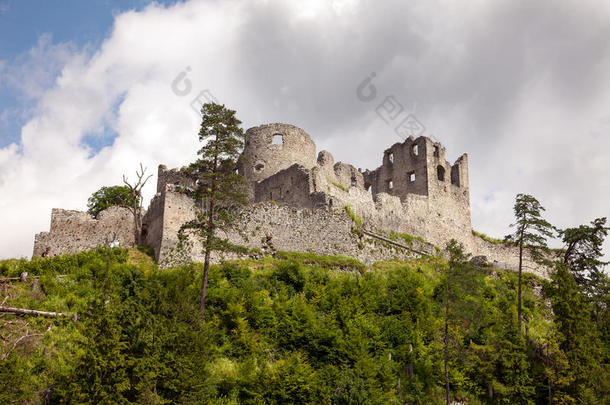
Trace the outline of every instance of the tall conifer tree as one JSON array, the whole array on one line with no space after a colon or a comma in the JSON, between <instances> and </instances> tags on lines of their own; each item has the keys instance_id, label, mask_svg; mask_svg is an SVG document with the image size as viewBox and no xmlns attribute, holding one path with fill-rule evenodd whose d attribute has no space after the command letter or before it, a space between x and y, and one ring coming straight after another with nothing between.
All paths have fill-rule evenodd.
<instances>
[{"instance_id":1,"label":"tall conifer tree","mask_svg":"<svg viewBox=\"0 0 610 405\"><path fill-rule=\"evenodd\" d=\"M237 162L243 148L244 138L243 130L239 126L242 122L235 117L235 111L214 103L206 103L201 107L202 121L198 137L204 144L198 152L199 158L186 170L197 179L194 193L196 218L181 227L181 236L184 237L186 231L191 229L201 240L204 257L204 273L200 297L200 313L204 315L210 262L210 256L213 251L225 251L239 249L225 238L219 236L219 230L226 230L234 226L236 211L247 203L245 184L245 180L237 171Z\"/></svg>"}]
</instances>

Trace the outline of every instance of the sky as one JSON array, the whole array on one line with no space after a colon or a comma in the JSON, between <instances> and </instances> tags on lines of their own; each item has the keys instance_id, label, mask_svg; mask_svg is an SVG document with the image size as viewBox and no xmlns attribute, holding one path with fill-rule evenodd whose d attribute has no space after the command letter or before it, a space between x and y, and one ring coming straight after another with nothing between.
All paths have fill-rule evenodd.
<instances>
[{"instance_id":1,"label":"sky","mask_svg":"<svg viewBox=\"0 0 610 405\"><path fill-rule=\"evenodd\" d=\"M195 159L199 121L198 102L213 99L235 109L245 128L271 122L291 123L308 131L320 150L329 150L335 158L365 169L379 167L384 149L403 139L396 129L404 118L416 123L411 130L442 142L451 161L468 152L473 229L499 238L510 232L516 193L532 194L546 207L545 218L558 227L576 226L610 214L610 3L590 0L500 0L496 1L414 0L315 0L311 1L255 0L127 1L111 0L0 0L0 258L31 256L34 234L49 229L51 208L86 209L87 198L103 185L120 184L123 173L133 178L140 162L154 175L159 164L177 168ZM379 113L389 103L397 107L397 118ZM148 201L156 189L154 177L143 192Z\"/></svg>"}]
</instances>

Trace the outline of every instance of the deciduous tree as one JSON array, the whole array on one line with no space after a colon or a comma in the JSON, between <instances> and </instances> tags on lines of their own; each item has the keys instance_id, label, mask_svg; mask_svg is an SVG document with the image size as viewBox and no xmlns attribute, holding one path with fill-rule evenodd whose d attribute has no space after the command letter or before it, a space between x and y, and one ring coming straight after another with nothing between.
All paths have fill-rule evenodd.
<instances>
[{"instance_id":1,"label":"deciduous tree","mask_svg":"<svg viewBox=\"0 0 610 405\"><path fill-rule=\"evenodd\" d=\"M146 169L140 162L140 171L136 170L137 181L133 184L128 181L127 177L123 174L123 182L129 190L129 194L131 202L128 207L132 212L134 220L135 244L139 246L142 242L142 209L141 192L146 183L152 175L145 176Z\"/></svg>"},{"instance_id":2,"label":"deciduous tree","mask_svg":"<svg viewBox=\"0 0 610 405\"><path fill-rule=\"evenodd\" d=\"M112 206L119 206L128 208L133 204L133 200L130 191L129 187L116 185L114 186L104 186L92 194L87 203L88 211L87 211L92 217L96 218L100 212Z\"/></svg>"}]
</instances>

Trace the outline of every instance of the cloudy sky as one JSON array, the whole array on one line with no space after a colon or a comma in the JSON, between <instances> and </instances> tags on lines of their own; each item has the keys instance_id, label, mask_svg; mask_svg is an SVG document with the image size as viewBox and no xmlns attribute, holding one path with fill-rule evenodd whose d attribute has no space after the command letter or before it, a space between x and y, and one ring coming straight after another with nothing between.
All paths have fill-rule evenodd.
<instances>
[{"instance_id":1,"label":"cloudy sky","mask_svg":"<svg viewBox=\"0 0 610 405\"><path fill-rule=\"evenodd\" d=\"M546 217L557 226L573 226L610 213L610 2L583 0L543 0L477 1L433 0L389 1L326 0L312 1L258 0L126 1L110 0L68 1L0 0L0 258L30 256L35 232L48 230L51 208L85 209L88 196L102 185L120 184L122 173L132 174L140 161L154 174L159 163L175 167L192 161L197 146L198 116L191 106L212 96L237 111L245 128L267 122L289 122L305 129L319 146L339 159L367 169L379 166L383 150L401 139L394 129L409 113L425 128L423 134L443 142L452 161L466 151L469 155L473 228L496 237L508 233L516 193L534 194L547 209ZM405 108L399 117L385 121L375 112L388 98ZM370 76L376 93L366 100L356 94L359 85ZM154 192L154 178L145 191L148 200Z\"/></svg>"}]
</instances>

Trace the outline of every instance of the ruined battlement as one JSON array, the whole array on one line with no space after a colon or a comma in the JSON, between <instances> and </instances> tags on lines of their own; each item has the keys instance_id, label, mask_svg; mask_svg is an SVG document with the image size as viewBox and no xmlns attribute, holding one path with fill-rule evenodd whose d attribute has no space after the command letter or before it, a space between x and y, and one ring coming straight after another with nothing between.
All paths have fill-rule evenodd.
<instances>
[{"instance_id":1,"label":"ruined battlement","mask_svg":"<svg viewBox=\"0 0 610 405\"><path fill-rule=\"evenodd\" d=\"M346 254L369 264L375 261L409 257L411 253L375 240L375 234L403 233L421 237L427 242L420 249L433 251L453 238L462 243L469 254L487 256L490 262L501 264L505 268L516 268L518 255L512 247L492 244L473 235L471 229L468 170L468 157L465 153L452 164L446 160L446 151L442 145L427 137L409 138L386 149L380 157L381 165L373 170L361 170L348 163L336 162L331 153L323 150L316 155L316 145L305 131L293 125L275 123L254 127L246 130L244 149L237 168L247 181L249 205L240 214L238 227L240 231L221 230L232 243L264 251L270 238L277 249L326 254ZM183 224L194 218L195 212L190 192L195 188L195 180L183 169L169 169L161 164L158 169L157 190L143 218L142 235L144 242L154 248L156 259L162 267L202 259L200 241L191 240L191 248L178 248L178 232ZM34 256L38 256L49 246L52 254L72 253L106 244L112 239L124 246L133 246L133 219L127 209L113 207L93 219L86 213L75 211L53 210L50 231L36 235ZM354 214L366 232L353 232ZM530 262L529 270L544 276L544 270ZM222 260L223 255L216 252L211 259L216 262Z\"/></svg>"},{"instance_id":2,"label":"ruined battlement","mask_svg":"<svg viewBox=\"0 0 610 405\"><path fill-rule=\"evenodd\" d=\"M388 232L403 232L421 236L434 243L442 245L452 238L462 241L470 240L471 230L467 154L462 155L453 165L445 159L445 147L427 137L409 138L386 149L381 159L382 163L377 169L361 171L351 164L335 161L331 153L321 150L314 162L315 145L304 131L280 124L272 124L248 129L243 157L245 162L265 156L281 157L281 161L266 165L259 171L242 171L251 188L250 203L272 201L302 208L319 209L341 212L348 206L362 218L366 227ZM271 136L286 139L286 143L273 143ZM256 144L252 139L248 134L256 134ZM283 134L286 129L292 132L291 136Z\"/></svg>"},{"instance_id":3,"label":"ruined battlement","mask_svg":"<svg viewBox=\"0 0 610 405\"><path fill-rule=\"evenodd\" d=\"M382 165L373 171L368 170L364 173L366 182L365 187L372 187L373 195L382 192L398 196L403 200L410 194L428 195L445 191L449 188L454 187L461 189L463 195L468 195L468 169L467 154L462 155L452 166L445 158L445 148L439 143L423 136L416 139L409 137L402 143L397 143L384 151Z\"/></svg>"},{"instance_id":4,"label":"ruined battlement","mask_svg":"<svg viewBox=\"0 0 610 405\"><path fill-rule=\"evenodd\" d=\"M118 246L133 247L135 242L133 217L129 209L121 207L110 207L99 214L97 219L92 218L88 213L79 211L53 208L51 216L50 232L41 232L35 236L33 256L40 257L43 251L49 247L49 254L53 256L70 253L74 253L108 245L114 242Z\"/></svg>"}]
</instances>

